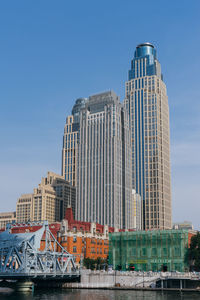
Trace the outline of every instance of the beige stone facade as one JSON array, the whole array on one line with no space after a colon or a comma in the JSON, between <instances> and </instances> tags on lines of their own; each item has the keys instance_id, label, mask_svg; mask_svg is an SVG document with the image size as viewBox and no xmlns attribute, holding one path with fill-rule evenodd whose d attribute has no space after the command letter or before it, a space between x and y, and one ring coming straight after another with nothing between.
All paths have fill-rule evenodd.
<instances>
[{"instance_id":1,"label":"beige stone facade","mask_svg":"<svg viewBox=\"0 0 200 300\"><path fill-rule=\"evenodd\" d=\"M168 100L166 92L166 87L163 81L155 76L147 76L142 78L144 82L143 88L138 89L136 83L139 79L134 79L126 83L127 89L126 97L131 100L130 105L132 129L133 135L132 134L133 160L133 174L132 176L133 186L136 190L141 192L141 197L146 200L143 203L143 220L145 229L159 228L160 229L170 229L172 225L171 216L171 188L170 167L169 122L169 115ZM136 144L135 131L137 135L137 139L141 141L141 145ZM143 125L139 119L138 113L141 118L143 110ZM143 106L140 108L134 104L139 102ZM142 98L141 93L143 93L143 103L140 102ZM132 101L132 99L136 99L136 101Z\"/></svg>"},{"instance_id":2,"label":"beige stone facade","mask_svg":"<svg viewBox=\"0 0 200 300\"><path fill-rule=\"evenodd\" d=\"M6 224L11 223L16 220L16 212L6 212L4 213L0 213L0 229L4 229L6 228Z\"/></svg>"},{"instance_id":3,"label":"beige stone facade","mask_svg":"<svg viewBox=\"0 0 200 300\"><path fill-rule=\"evenodd\" d=\"M64 178L74 186L77 186L77 167L78 147L78 131L74 129L74 119L73 115L71 115L66 118L66 123L64 129L63 145L62 156L62 174Z\"/></svg>"},{"instance_id":4,"label":"beige stone facade","mask_svg":"<svg viewBox=\"0 0 200 300\"><path fill-rule=\"evenodd\" d=\"M19 222L27 222L33 219L33 205L32 207L33 199L33 194L24 194L17 200L16 211L16 221Z\"/></svg>"},{"instance_id":5,"label":"beige stone facade","mask_svg":"<svg viewBox=\"0 0 200 300\"><path fill-rule=\"evenodd\" d=\"M64 180L63 176L56 174L52 172L48 172L46 177L42 178L41 183L34 190L33 194L24 194L18 199L17 204L17 222L38 221L47 220L50 224L57 221L60 221L64 218L65 212L68 206L71 206L75 216L76 187L74 187L65 180Z\"/></svg>"}]
</instances>

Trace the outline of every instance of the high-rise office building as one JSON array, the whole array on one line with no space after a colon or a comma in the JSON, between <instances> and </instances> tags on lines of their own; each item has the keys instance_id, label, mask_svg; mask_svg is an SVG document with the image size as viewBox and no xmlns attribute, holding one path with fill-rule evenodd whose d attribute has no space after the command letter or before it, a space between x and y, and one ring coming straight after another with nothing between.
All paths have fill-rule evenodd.
<instances>
[{"instance_id":1,"label":"high-rise office building","mask_svg":"<svg viewBox=\"0 0 200 300\"><path fill-rule=\"evenodd\" d=\"M131 191L131 144L129 122L128 115L121 104L117 95L113 92L106 92L89 97L84 108L81 109L79 117L80 122L79 137L78 165L77 188L77 205L76 214L77 220L83 221L94 222L120 228L131 228L133 208L132 210Z\"/></svg>"},{"instance_id":2,"label":"high-rise office building","mask_svg":"<svg viewBox=\"0 0 200 300\"><path fill-rule=\"evenodd\" d=\"M19 222L27 222L32 220L33 218L33 204L32 206L33 200L33 194L22 194L20 198L17 200L16 209L16 221Z\"/></svg>"},{"instance_id":3,"label":"high-rise office building","mask_svg":"<svg viewBox=\"0 0 200 300\"><path fill-rule=\"evenodd\" d=\"M3 213L0 213L0 230L3 229L5 229L7 224L10 223L15 222L16 220L16 212L7 212Z\"/></svg>"},{"instance_id":4,"label":"high-rise office building","mask_svg":"<svg viewBox=\"0 0 200 300\"><path fill-rule=\"evenodd\" d=\"M88 100L84 98L81 98L77 99L74 106L73 105L72 114L66 118L66 122L64 130L63 142L62 157L62 176L69 182L74 186L77 186L77 165L78 151L78 147L79 127L80 111L84 106L85 108L85 102Z\"/></svg>"},{"instance_id":5,"label":"high-rise office building","mask_svg":"<svg viewBox=\"0 0 200 300\"><path fill-rule=\"evenodd\" d=\"M61 221L64 217L67 207L71 206L74 214L75 214L76 189L75 187L74 187L61 176L52 172L48 172L46 177L42 178L41 182L38 187L34 189L33 204L33 220L35 221L44 220L48 220L50 224L56 221Z\"/></svg>"},{"instance_id":6,"label":"high-rise office building","mask_svg":"<svg viewBox=\"0 0 200 300\"><path fill-rule=\"evenodd\" d=\"M65 180L69 181L73 186L77 186L77 165L78 145L78 131L76 127L75 129L73 125L74 123L74 119L73 115L66 117L66 122L64 130L63 144L62 155L62 176L64 176Z\"/></svg>"},{"instance_id":7,"label":"high-rise office building","mask_svg":"<svg viewBox=\"0 0 200 300\"><path fill-rule=\"evenodd\" d=\"M170 149L169 126L169 113L168 100L165 83L164 83L160 64L158 60L155 47L149 43L145 43L137 46L135 52L134 57L131 62L131 68L129 72L129 77L126 83L126 88L124 104L129 113L132 143L132 186L141 196L143 207L143 225L144 229L166 229L171 228L171 193Z\"/></svg>"},{"instance_id":8,"label":"high-rise office building","mask_svg":"<svg viewBox=\"0 0 200 300\"><path fill-rule=\"evenodd\" d=\"M16 213L16 218L17 222L38 221L47 220L50 224L57 221L60 221L64 218L67 207L71 207L74 215L75 215L76 189L75 187L74 187L60 175L56 174L52 172L48 172L46 177L42 178L41 183L34 190L32 194L22 194L17 202Z\"/></svg>"}]
</instances>

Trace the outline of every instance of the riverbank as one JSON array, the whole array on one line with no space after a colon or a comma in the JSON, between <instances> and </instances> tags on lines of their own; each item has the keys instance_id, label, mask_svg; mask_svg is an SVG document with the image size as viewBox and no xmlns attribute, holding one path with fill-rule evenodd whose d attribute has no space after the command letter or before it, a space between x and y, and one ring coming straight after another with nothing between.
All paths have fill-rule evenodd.
<instances>
[{"instance_id":1,"label":"riverbank","mask_svg":"<svg viewBox=\"0 0 200 300\"><path fill-rule=\"evenodd\" d=\"M84 289L117 289L148 290L174 290L172 291L180 290L184 290L199 291L200 287L200 278L199 274L187 273L167 273L159 272L155 273L151 272L127 272L113 271L109 272L101 271L81 270L81 281L72 283L73 282L65 283L63 284L63 288Z\"/></svg>"},{"instance_id":2,"label":"riverbank","mask_svg":"<svg viewBox=\"0 0 200 300\"><path fill-rule=\"evenodd\" d=\"M146 291L167 292L165 291L170 292L190 292L188 293L195 292L200 293L200 289L187 289L181 288L183 289L177 288L153 288L137 287L139 288L133 287L96 287L82 287L78 286L78 287L63 286L64 289L74 290L78 289L89 290L109 290L134 291Z\"/></svg>"}]
</instances>

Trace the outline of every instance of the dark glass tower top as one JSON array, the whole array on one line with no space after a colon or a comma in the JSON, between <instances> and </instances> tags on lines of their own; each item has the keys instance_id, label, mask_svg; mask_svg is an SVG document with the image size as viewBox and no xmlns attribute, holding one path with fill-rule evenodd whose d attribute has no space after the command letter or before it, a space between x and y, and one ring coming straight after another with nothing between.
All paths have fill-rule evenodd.
<instances>
[{"instance_id":1,"label":"dark glass tower top","mask_svg":"<svg viewBox=\"0 0 200 300\"><path fill-rule=\"evenodd\" d=\"M161 68L159 63L157 59L157 52L154 46L150 43L142 43L137 46L134 55L134 57L131 62L131 70L129 70L129 80L146 76L149 76L156 75L162 79Z\"/></svg>"},{"instance_id":2,"label":"dark glass tower top","mask_svg":"<svg viewBox=\"0 0 200 300\"><path fill-rule=\"evenodd\" d=\"M152 44L148 43L141 43L143 44L139 44L136 48L134 56L136 58L144 57L148 55L152 55L156 60L156 50L154 46Z\"/></svg>"},{"instance_id":3,"label":"dark glass tower top","mask_svg":"<svg viewBox=\"0 0 200 300\"><path fill-rule=\"evenodd\" d=\"M84 108L87 101L87 98L78 98L75 103L72 109L72 114L74 117L74 123L79 123L80 113L81 109Z\"/></svg>"}]
</instances>

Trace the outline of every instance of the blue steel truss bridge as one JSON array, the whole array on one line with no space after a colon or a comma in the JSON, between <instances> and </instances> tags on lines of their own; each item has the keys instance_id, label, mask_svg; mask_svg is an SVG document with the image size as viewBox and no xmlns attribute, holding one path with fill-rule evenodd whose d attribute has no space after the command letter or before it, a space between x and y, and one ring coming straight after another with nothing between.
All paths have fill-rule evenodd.
<instances>
[{"instance_id":1,"label":"blue steel truss bridge","mask_svg":"<svg viewBox=\"0 0 200 300\"><path fill-rule=\"evenodd\" d=\"M76 268L73 255L67 252L58 242L50 230L47 222L45 221L40 229L34 232L18 233L11 233L11 224L7 224L6 230L0 234L0 286L9 286L15 283L19 283L22 285L28 282L33 283L39 286L51 285L52 286L61 286L62 283L67 282L80 281L80 272ZM42 252L40 249L41 239L45 234L45 248Z\"/></svg>"}]
</instances>

